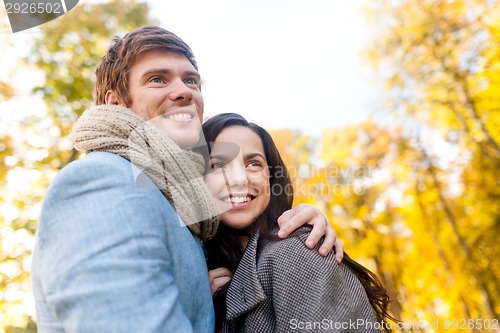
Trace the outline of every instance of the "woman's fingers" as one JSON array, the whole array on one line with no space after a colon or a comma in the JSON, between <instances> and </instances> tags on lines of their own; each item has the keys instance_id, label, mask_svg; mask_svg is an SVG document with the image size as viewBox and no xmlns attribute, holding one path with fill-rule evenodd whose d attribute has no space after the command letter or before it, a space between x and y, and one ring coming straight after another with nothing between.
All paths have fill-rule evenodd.
<instances>
[{"instance_id":1,"label":"woman's fingers","mask_svg":"<svg viewBox=\"0 0 500 333\"><path fill-rule=\"evenodd\" d=\"M228 269L221 267L222 268L217 268L209 271L208 274L209 274L210 286L212 296L222 287L230 281L232 277L232 273Z\"/></svg>"}]
</instances>

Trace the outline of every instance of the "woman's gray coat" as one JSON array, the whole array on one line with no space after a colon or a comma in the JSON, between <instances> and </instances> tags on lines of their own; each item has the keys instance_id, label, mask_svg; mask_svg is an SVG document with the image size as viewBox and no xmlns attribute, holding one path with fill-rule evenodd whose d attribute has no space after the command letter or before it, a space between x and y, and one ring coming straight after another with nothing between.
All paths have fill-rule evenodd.
<instances>
[{"instance_id":1,"label":"woman's gray coat","mask_svg":"<svg viewBox=\"0 0 500 333\"><path fill-rule=\"evenodd\" d=\"M363 286L357 278L345 265L337 265L333 252L326 257L319 256L317 249L311 250L304 245L307 234L276 241L264 239L257 234L251 238L240 263L233 277L226 297L227 307L226 319L221 332L253 332L380 332L378 323Z\"/></svg>"}]
</instances>

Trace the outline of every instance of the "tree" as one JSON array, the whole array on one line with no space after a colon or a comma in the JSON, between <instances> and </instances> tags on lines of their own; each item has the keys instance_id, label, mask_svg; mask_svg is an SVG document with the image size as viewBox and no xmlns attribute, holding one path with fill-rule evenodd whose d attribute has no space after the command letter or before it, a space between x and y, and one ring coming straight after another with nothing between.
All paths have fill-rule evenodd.
<instances>
[{"instance_id":1,"label":"tree","mask_svg":"<svg viewBox=\"0 0 500 333\"><path fill-rule=\"evenodd\" d=\"M150 18L148 5L133 0L123 1L112 0L106 3L92 4L81 4L67 14L40 27L40 33L32 35L30 56L18 62L24 66L31 66L32 76L41 75L43 83L34 88L31 103L16 101L14 95L9 92L16 88L0 83L0 98L10 99L2 111L17 115L0 133L0 178L1 182L0 191L0 288L0 331L13 332L35 331L31 317L32 311L29 275L31 248L43 194L51 180L60 168L77 157L66 137L76 117L92 104L95 67L103 54L111 38L139 26L156 23Z\"/></svg>"},{"instance_id":2,"label":"tree","mask_svg":"<svg viewBox=\"0 0 500 333\"><path fill-rule=\"evenodd\" d=\"M500 180L500 101L497 96L500 89L500 37L499 1L463 0L411 1L404 0L371 2L366 9L376 30L375 41L367 53L370 61L381 73L389 92L386 106L402 119L409 119L417 133L427 133L425 137L413 133L419 138L414 142L411 157L412 173L417 176L411 195L417 205L412 208L423 220L419 222L427 227L425 233L432 238L442 265L437 271L443 277L448 275L448 283L441 284L431 280L432 276L426 278L425 283L440 286L427 315L461 318L498 318L500 311L498 246L492 236L500 232L500 206L498 185ZM446 155L453 151L457 152L454 160L447 160ZM417 221L407 223L415 230ZM459 309L451 308L453 304L460 304ZM413 311L422 306L414 303ZM432 147L439 142L442 148Z\"/></svg>"},{"instance_id":3,"label":"tree","mask_svg":"<svg viewBox=\"0 0 500 333\"><path fill-rule=\"evenodd\" d=\"M458 0L450 1L441 0L437 1L422 1L417 4L411 1L380 1L372 4L368 12L380 32L368 55L373 64L384 69L387 85L394 93L391 106L394 110L403 112L416 117L426 123L432 122L435 128L441 129L446 136L456 130L464 137L468 144L478 147L486 157L500 158L500 136L498 117L500 113L500 102L497 97L500 77L499 54L500 25L497 14L500 7L499 1L467 0Z\"/></svg>"}]
</instances>

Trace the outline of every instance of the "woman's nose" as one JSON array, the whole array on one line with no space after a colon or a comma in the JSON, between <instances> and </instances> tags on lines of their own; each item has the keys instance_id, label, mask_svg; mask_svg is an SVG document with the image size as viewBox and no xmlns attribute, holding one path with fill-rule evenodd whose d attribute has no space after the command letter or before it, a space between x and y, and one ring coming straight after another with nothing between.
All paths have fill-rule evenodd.
<instances>
[{"instance_id":1,"label":"woman's nose","mask_svg":"<svg viewBox=\"0 0 500 333\"><path fill-rule=\"evenodd\" d=\"M247 186L248 184L248 179L246 171L244 165L239 165L239 162L238 165L234 165L230 168L228 178L230 187L243 186Z\"/></svg>"}]
</instances>

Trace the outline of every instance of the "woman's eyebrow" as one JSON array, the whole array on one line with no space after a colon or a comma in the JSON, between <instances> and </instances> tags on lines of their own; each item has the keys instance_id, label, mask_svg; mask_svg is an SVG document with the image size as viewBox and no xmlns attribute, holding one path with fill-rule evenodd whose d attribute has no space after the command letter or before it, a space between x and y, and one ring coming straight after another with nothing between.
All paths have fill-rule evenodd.
<instances>
[{"instance_id":1,"label":"woman's eyebrow","mask_svg":"<svg viewBox=\"0 0 500 333\"><path fill-rule=\"evenodd\" d=\"M266 160L265 156L262 154L258 152L254 152L256 153L250 153L244 156L245 161L246 159L250 159L256 157L260 157L265 160Z\"/></svg>"},{"instance_id":2,"label":"woman's eyebrow","mask_svg":"<svg viewBox=\"0 0 500 333\"><path fill-rule=\"evenodd\" d=\"M210 155L209 159L211 160L214 159L225 161L232 160L238 156L231 156L230 154L224 155L220 154L218 155ZM260 157L265 160L266 160L265 156L262 153L256 152L252 153L250 153L243 156L243 159L247 160L255 157Z\"/></svg>"},{"instance_id":3,"label":"woman's eyebrow","mask_svg":"<svg viewBox=\"0 0 500 333\"><path fill-rule=\"evenodd\" d=\"M230 156L226 155L210 155L210 157L208 158L212 159L223 160L227 160L231 159Z\"/></svg>"}]
</instances>

